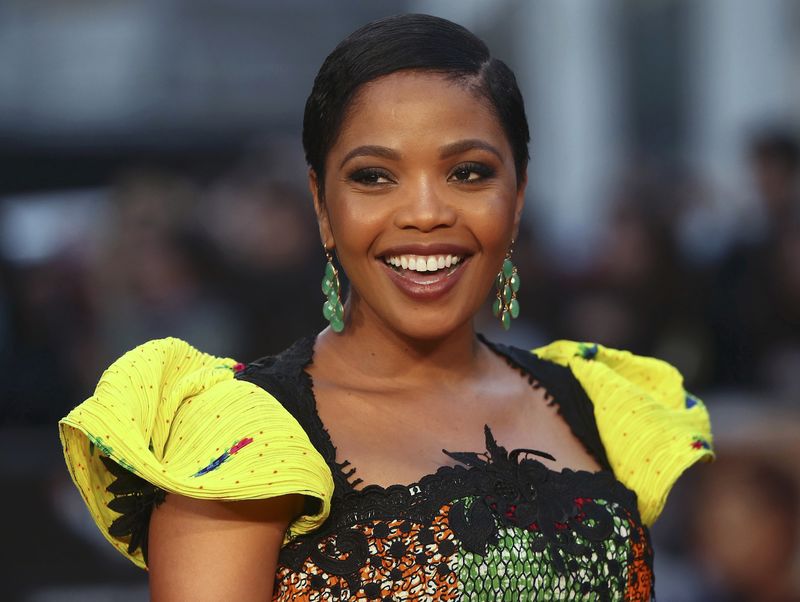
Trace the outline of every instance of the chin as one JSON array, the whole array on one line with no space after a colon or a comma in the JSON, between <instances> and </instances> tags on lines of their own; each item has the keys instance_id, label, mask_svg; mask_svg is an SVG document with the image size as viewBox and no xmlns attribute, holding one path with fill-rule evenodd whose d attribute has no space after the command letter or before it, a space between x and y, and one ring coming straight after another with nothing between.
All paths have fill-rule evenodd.
<instances>
[{"instance_id":1,"label":"chin","mask_svg":"<svg viewBox=\"0 0 800 602\"><path fill-rule=\"evenodd\" d=\"M471 324L472 318L471 316L461 320L443 320L441 311L424 313L428 315L419 315L423 312L415 313L413 321L407 318L399 319L388 322L391 329L408 339L428 342L444 339L461 329L467 324Z\"/></svg>"},{"instance_id":2,"label":"chin","mask_svg":"<svg viewBox=\"0 0 800 602\"><path fill-rule=\"evenodd\" d=\"M355 328L365 328L369 330L376 326L381 330L392 332L404 339L430 342L443 339L466 328L470 328L475 314L482 306L475 300L453 295L448 298L425 302L411 302L391 289L387 291L376 291L367 299L351 289L351 296L348 300L350 305L350 315Z\"/></svg>"}]
</instances>

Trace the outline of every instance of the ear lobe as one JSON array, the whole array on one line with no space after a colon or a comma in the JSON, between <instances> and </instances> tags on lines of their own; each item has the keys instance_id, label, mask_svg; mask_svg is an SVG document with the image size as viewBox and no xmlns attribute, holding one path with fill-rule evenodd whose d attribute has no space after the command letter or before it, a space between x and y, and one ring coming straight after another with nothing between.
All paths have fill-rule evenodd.
<instances>
[{"instance_id":1,"label":"ear lobe","mask_svg":"<svg viewBox=\"0 0 800 602\"><path fill-rule=\"evenodd\" d=\"M308 175L309 187L313 199L315 211L317 218L320 235L323 246L327 249L333 249L335 246L326 205L321 190L321 186L317 174L313 169L309 169Z\"/></svg>"}]
</instances>

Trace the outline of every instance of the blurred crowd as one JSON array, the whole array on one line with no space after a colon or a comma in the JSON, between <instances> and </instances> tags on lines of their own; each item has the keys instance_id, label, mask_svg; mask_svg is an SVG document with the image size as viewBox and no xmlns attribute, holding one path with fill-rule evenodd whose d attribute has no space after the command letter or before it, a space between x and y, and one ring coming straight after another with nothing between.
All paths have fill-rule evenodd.
<instances>
[{"instance_id":1,"label":"blurred crowd","mask_svg":"<svg viewBox=\"0 0 800 602\"><path fill-rule=\"evenodd\" d=\"M692 174L660 173L635 165L624 175L610 205L610 216L592 252L593 261L576 273L559 269L559 262L534 246L524 254L535 264L522 273L533 273L535 310L531 312L547 338L562 337L593 341L668 360L680 368L690 389L701 391L728 389L757 391L774 399L790 397L800 384L800 186L800 145L792 133L778 130L759 133L750 144L747 155L756 197L725 232L715 222L711 193L705 183Z\"/></svg>"},{"instance_id":2,"label":"blurred crowd","mask_svg":"<svg viewBox=\"0 0 800 602\"><path fill-rule=\"evenodd\" d=\"M121 353L152 337L177 336L206 351L247 361L283 349L298 337L322 329L320 281L324 262L311 203L305 184L268 168L272 158L257 154L211 180L165 167L132 165L115 173L107 184L76 200L57 191L0 200L0 224L5 240L0 265L0 423L4 427L52 425L75 404L90 395L102 369ZM690 389L712 400L732 393L772 415L785 409L796 427L797 392L800 384L800 142L790 130L776 129L758 132L749 142L747 157L755 199L722 229L716 220L710 187L696 174L660 171L634 164L620 179L599 237L573 244L592 244L591 261L577 269L564 263L542 243L547 234L537 230L536 199L529 199L528 217L513 255L523 278L522 313L505 340L530 348L556 338L587 340L669 360L682 370ZM730 450L708 475L676 493L676 511L664 519L666 525L689 520L692 536L673 543L666 534L665 558L684 558L684 565L657 570L667 600L790 600L795 587L799 501L795 463L775 462L748 451L722 434L717 449ZM25 228L33 214L53 213L51 244L38 244ZM479 326L491 338L504 338L487 308ZM777 448L777 457L800 453L791 435ZM687 593L688 565L697 567L695 594ZM773 551L753 564L752 547ZM720 415L722 404L711 405L712 416ZM765 427L753 438L770 437ZM767 585L776 592L760 598Z\"/></svg>"},{"instance_id":3,"label":"blurred crowd","mask_svg":"<svg viewBox=\"0 0 800 602\"><path fill-rule=\"evenodd\" d=\"M59 247L42 256L4 263L0 283L0 348L2 352L2 422L6 424L51 424L91 392L102 369L120 354L151 338L177 336L210 353L249 359L282 349L303 333L320 329L323 322L316 297L319 278L312 266L322 261L311 205L295 185L269 175L253 158L213 182L202 184L188 175L157 167L132 167L121 170ZM37 204L47 205L54 193L19 201L33 212ZM22 211L3 213L10 222L23 222ZM17 227L7 223L6 230Z\"/></svg>"}]
</instances>

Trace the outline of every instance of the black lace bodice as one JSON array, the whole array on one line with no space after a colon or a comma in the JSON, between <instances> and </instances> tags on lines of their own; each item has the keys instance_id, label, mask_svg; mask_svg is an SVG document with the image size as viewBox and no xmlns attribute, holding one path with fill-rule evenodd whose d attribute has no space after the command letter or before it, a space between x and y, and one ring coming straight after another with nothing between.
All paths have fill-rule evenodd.
<instances>
[{"instance_id":1,"label":"black lace bodice","mask_svg":"<svg viewBox=\"0 0 800 602\"><path fill-rule=\"evenodd\" d=\"M446 466L410 485L355 487L361 484L348 460L338 460L336 449L317 412L311 379L305 369L312 361L314 338L306 338L279 355L255 361L236 376L266 389L296 418L331 469L335 485L329 518L317 531L295 538L281 549L274 599L350 600L363 599L402 600L434 599L515 600L563 599L650 600L652 593L652 555L647 532L636 509L636 495L614 479L593 416L593 405L569 369L543 360L523 350L483 342L526 376L533 387L543 386L567 424L604 470L596 472L548 469L538 458L553 458L536 450L505 450L495 439L488 425L485 429L486 450L482 452L445 452L458 465Z\"/></svg>"}]
</instances>

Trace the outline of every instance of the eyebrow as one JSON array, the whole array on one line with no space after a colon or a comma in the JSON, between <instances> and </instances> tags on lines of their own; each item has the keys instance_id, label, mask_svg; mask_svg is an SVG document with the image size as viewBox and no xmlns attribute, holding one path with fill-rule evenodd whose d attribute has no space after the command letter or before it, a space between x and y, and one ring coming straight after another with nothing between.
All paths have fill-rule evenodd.
<instances>
[{"instance_id":1,"label":"eyebrow","mask_svg":"<svg viewBox=\"0 0 800 602\"><path fill-rule=\"evenodd\" d=\"M355 148L349 152L347 154L341 162L340 168L344 166L347 162L356 157L361 156L375 156L393 160L397 160L400 158L400 154L391 148L377 145L364 145Z\"/></svg>"},{"instance_id":2,"label":"eyebrow","mask_svg":"<svg viewBox=\"0 0 800 602\"><path fill-rule=\"evenodd\" d=\"M440 158L445 159L464 152L470 150L478 149L487 151L495 155L502 160L503 158L499 150L495 147L484 140L476 139L466 139L451 143L441 148L440 153Z\"/></svg>"}]
</instances>

